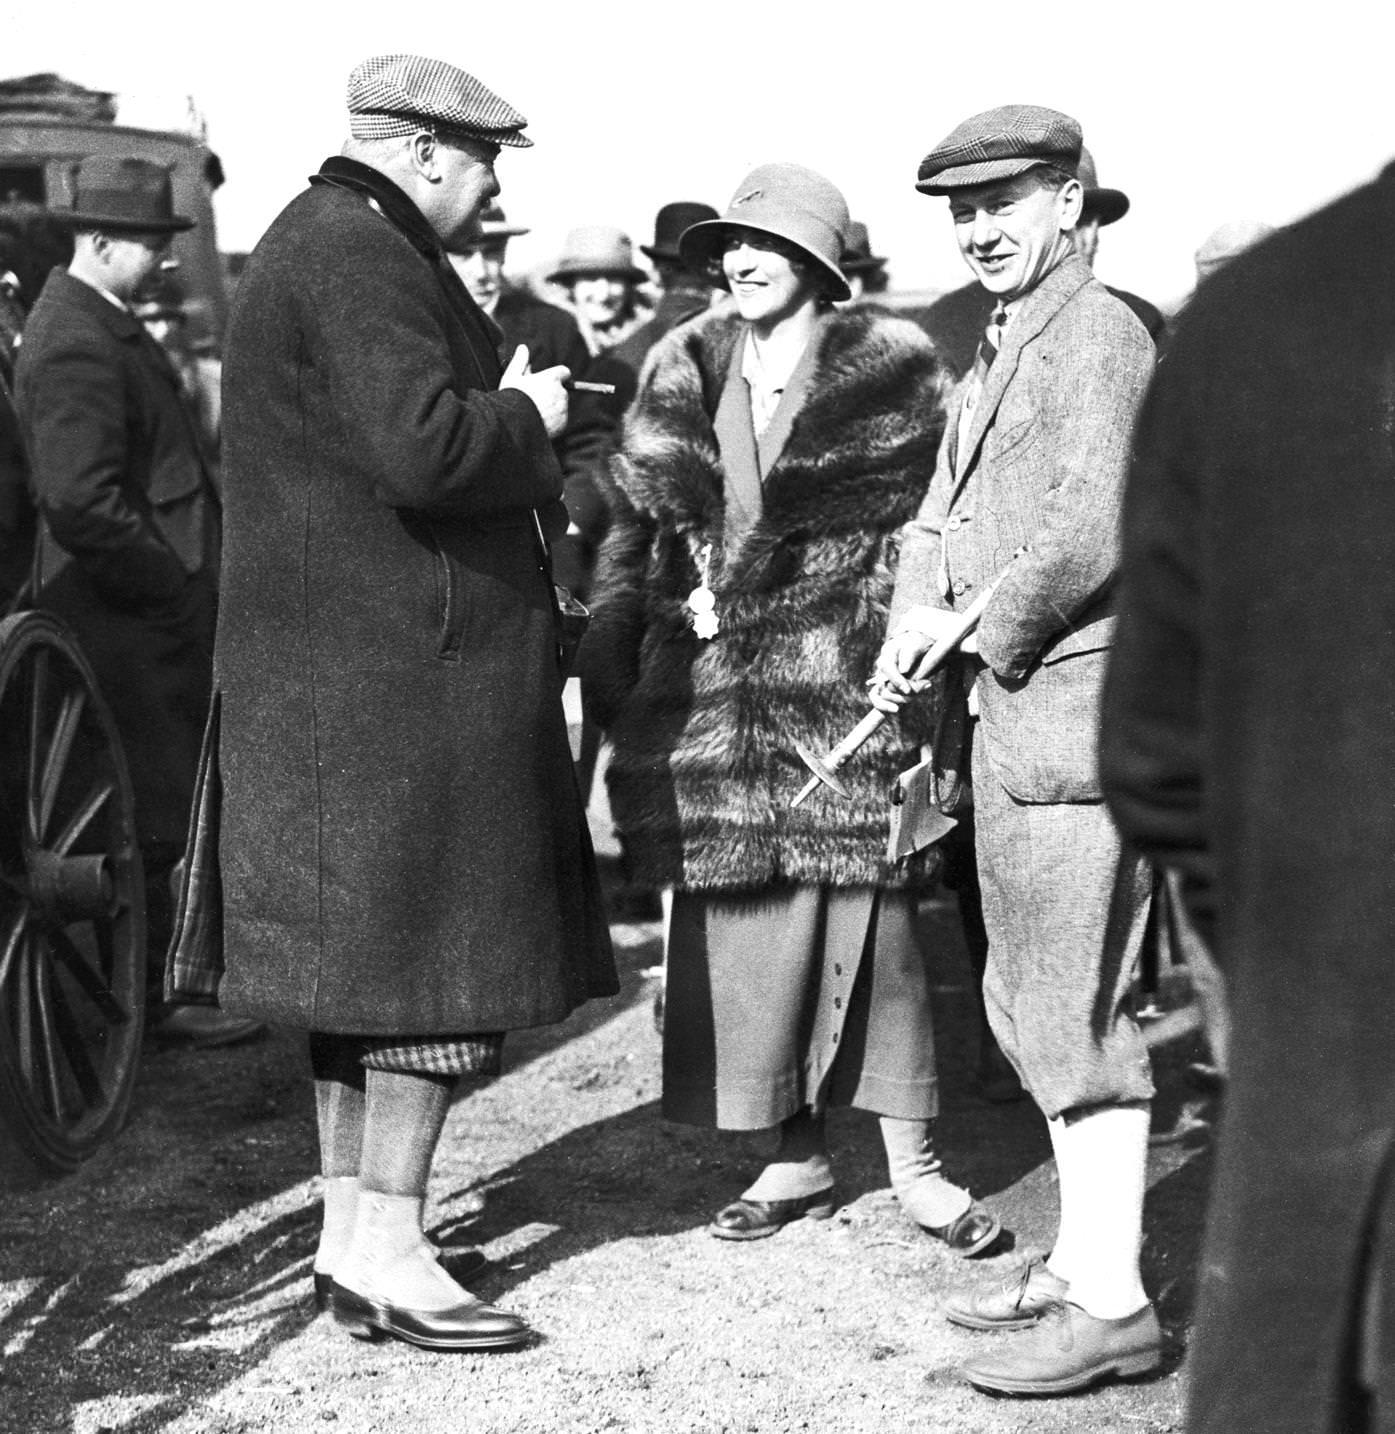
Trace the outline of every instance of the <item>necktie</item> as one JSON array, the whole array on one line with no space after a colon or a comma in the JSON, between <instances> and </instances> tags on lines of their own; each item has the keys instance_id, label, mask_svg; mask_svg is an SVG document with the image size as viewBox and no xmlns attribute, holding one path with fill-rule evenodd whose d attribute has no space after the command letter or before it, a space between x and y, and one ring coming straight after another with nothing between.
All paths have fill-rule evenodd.
<instances>
[{"instance_id":1,"label":"necktie","mask_svg":"<svg viewBox=\"0 0 1395 1434\"><path fill-rule=\"evenodd\" d=\"M997 356L1001 343L1002 330L1006 320L1005 310L1000 304L995 309L982 337L975 356L973 371L974 377L980 388L986 379L988 372Z\"/></svg>"}]
</instances>

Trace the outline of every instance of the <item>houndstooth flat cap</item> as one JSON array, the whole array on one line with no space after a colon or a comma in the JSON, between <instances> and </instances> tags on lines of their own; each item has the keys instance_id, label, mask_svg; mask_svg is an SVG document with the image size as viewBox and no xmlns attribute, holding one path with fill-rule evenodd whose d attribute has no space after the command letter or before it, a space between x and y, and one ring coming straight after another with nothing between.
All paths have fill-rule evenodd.
<instances>
[{"instance_id":1,"label":"houndstooth flat cap","mask_svg":"<svg viewBox=\"0 0 1395 1434\"><path fill-rule=\"evenodd\" d=\"M355 138L373 139L407 135L424 125L434 124L503 146L530 147L533 141L519 132L527 123L526 118L471 75L444 61L404 54L374 56L358 64L348 77L347 96L351 133Z\"/></svg>"},{"instance_id":2,"label":"houndstooth flat cap","mask_svg":"<svg viewBox=\"0 0 1395 1434\"><path fill-rule=\"evenodd\" d=\"M1065 114L1038 106L1009 105L990 110L964 121L932 150L920 163L916 188L925 194L942 195L955 189L1007 179L1041 163L1053 165L1075 175L1083 148L1080 123Z\"/></svg>"}]
</instances>

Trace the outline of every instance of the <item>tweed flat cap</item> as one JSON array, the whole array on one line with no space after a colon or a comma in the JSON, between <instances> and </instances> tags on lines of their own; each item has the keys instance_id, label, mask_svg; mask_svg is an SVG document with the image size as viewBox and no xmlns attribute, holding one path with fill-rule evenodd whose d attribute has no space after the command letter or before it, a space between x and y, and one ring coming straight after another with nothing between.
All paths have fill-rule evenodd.
<instances>
[{"instance_id":1,"label":"tweed flat cap","mask_svg":"<svg viewBox=\"0 0 1395 1434\"><path fill-rule=\"evenodd\" d=\"M348 77L347 96L351 134L357 138L372 139L408 135L424 125L436 125L503 146L530 147L533 141L520 133L528 120L469 73L442 61L414 55L391 54L372 57L358 64Z\"/></svg>"},{"instance_id":2,"label":"tweed flat cap","mask_svg":"<svg viewBox=\"0 0 1395 1434\"><path fill-rule=\"evenodd\" d=\"M1038 164L1051 164L1075 174L1080 160L1083 135L1078 121L1059 112L1037 106L1009 105L990 110L964 121L932 150L920 163L916 188L927 195L944 195L955 189L1011 178Z\"/></svg>"}]
</instances>

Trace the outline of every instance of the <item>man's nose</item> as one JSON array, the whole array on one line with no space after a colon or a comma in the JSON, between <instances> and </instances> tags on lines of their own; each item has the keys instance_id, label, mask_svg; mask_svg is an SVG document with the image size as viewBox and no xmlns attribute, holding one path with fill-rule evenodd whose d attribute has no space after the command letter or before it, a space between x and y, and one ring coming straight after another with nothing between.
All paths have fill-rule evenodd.
<instances>
[{"instance_id":1,"label":"man's nose","mask_svg":"<svg viewBox=\"0 0 1395 1434\"><path fill-rule=\"evenodd\" d=\"M978 211L975 216L972 234L972 243L975 248L989 248L998 238L1000 233L994 216L984 211Z\"/></svg>"}]
</instances>

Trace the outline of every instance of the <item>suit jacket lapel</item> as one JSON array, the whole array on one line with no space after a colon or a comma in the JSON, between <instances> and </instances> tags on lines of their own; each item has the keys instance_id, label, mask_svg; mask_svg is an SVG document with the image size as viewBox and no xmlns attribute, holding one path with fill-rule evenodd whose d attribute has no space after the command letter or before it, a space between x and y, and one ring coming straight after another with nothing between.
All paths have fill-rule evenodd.
<instances>
[{"instance_id":1,"label":"suit jacket lapel","mask_svg":"<svg viewBox=\"0 0 1395 1434\"><path fill-rule=\"evenodd\" d=\"M961 456L957 446L953 451L954 492L958 492L975 462L986 432L1016 371L1023 349L1037 337L1060 309L1092 276L1089 266L1079 256L1071 255L1056 266L1025 299L1007 327L1002 346L988 373L976 408L970 419Z\"/></svg>"}]
</instances>

